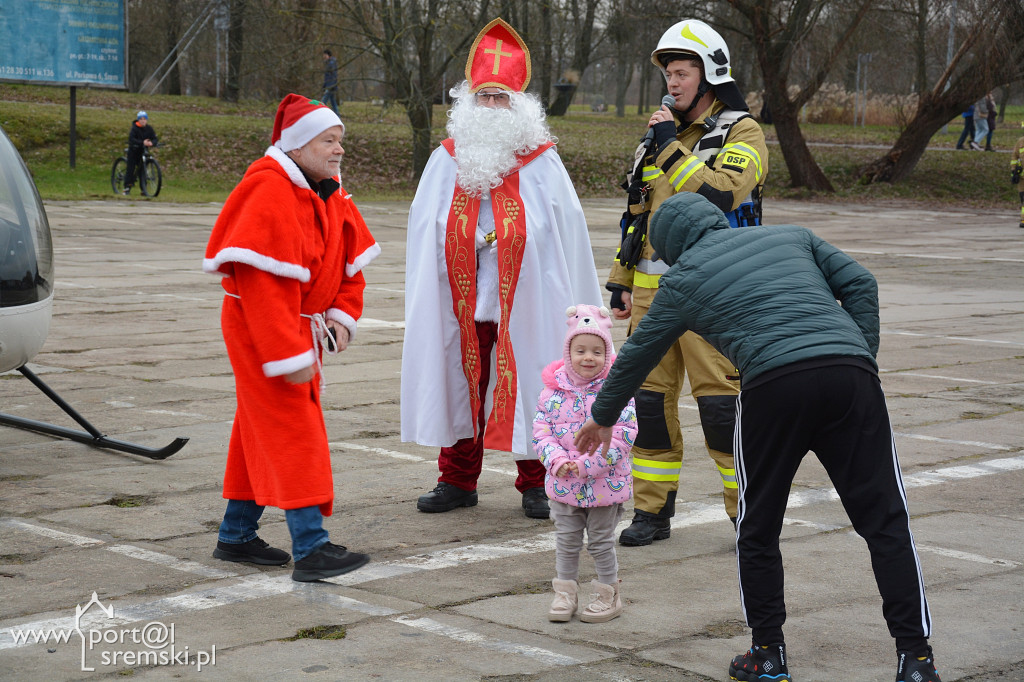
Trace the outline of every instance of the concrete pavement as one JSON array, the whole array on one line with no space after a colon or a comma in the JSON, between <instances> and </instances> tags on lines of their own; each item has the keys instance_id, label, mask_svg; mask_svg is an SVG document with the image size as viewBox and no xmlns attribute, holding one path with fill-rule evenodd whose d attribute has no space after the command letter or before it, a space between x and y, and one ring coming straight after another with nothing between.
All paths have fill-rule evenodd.
<instances>
[{"instance_id":1,"label":"concrete pavement","mask_svg":"<svg viewBox=\"0 0 1024 682\"><path fill-rule=\"evenodd\" d=\"M220 205L177 205L152 202L54 203L47 205L55 245L56 291L51 334L30 367L101 431L114 438L159 447L182 435L191 439L181 452L160 462L0 426L0 679L63 680L130 675L137 679L324 680L724 680L729 659L750 645L738 598L732 527L721 508L719 476L704 449L695 404L688 395L680 403L687 448L672 538L645 548L618 548L626 613L608 624L550 623L545 619L554 567L552 524L523 517L510 456L488 453L477 507L432 516L415 511L415 500L436 481L436 451L400 441L398 396L402 337L406 203L360 204L384 252L367 270L366 314L352 347L327 363L324 400L338 495L335 514L325 522L333 540L374 556L366 568L317 585L292 583L289 568L259 568L211 559L223 506L220 485L234 404L233 383L219 330L220 286L200 269L201 254ZM880 281L882 338L879 357L935 625L932 641L943 680L1024 680L1024 237L1013 211L956 211L768 201L766 222L807 225L869 267ZM789 614L786 629L791 671L798 681L893 680L895 660L863 541L854 534L821 466L808 455L794 483L783 540ZM76 426L19 374L0 374L0 411L67 426ZM617 240L618 200L585 201L598 271L603 276ZM260 535L277 546L290 546L282 512L268 509ZM584 557L582 581L592 578L592 561Z\"/></svg>"}]
</instances>

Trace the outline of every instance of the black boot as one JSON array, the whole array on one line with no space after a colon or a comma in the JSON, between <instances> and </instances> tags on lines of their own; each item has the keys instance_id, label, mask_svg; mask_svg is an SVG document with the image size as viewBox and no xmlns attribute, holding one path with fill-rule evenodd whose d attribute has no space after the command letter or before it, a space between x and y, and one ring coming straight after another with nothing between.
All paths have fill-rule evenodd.
<instances>
[{"instance_id":1,"label":"black boot","mask_svg":"<svg viewBox=\"0 0 1024 682\"><path fill-rule=\"evenodd\" d=\"M432 491L418 498L417 507L420 511L429 513L446 512L461 507L468 507L475 506L478 502L477 491L467 491L445 482L439 482Z\"/></svg>"},{"instance_id":2,"label":"black boot","mask_svg":"<svg viewBox=\"0 0 1024 682\"><path fill-rule=\"evenodd\" d=\"M626 546L641 546L650 545L653 541L670 538L670 519L656 516L640 510L636 510L634 518L630 526L620 534L619 543Z\"/></svg>"},{"instance_id":3,"label":"black boot","mask_svg":"<svg viewBox=\"0 0 1024 682\"><path fill-rule=\"evenodd\" d=\"M550 511L547 496L544 487L534 487L526 490L522 495L522 506L527 517L537 519L548 519L550 515Z\"/></svg>"}]
</instances>

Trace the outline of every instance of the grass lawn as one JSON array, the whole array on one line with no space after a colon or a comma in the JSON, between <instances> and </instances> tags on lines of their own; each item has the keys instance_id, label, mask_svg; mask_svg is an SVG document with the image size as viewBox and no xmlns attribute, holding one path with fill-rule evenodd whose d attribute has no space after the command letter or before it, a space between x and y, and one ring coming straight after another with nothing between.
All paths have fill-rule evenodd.
<instances>
[{"instance_id":1,"label":"grass lawn","mask_svg":"<svg viewBox=\"0 0 1024 682\"><path fill-rule=\"evenodd\" d=\"M112 162L122 153L136 110L145 108L162 144L155 154L164 170L164 187L156 201L181 202L220 202L231 191L250 162L262 155L268 144L276 103L248 102L231 104L209 98L157 96L87 88L78 88L76 168L69 168L69 92L68 88L0 84L0 123L22 155L44 200L116 199L109 183ZM868 202L897 200L930 204L1016 208L1017 190L1009 184L1009 149L1024 131L1016 125L1024 116L1024 107L1009 107L1006 124L997 127L992 141L999 153L954 151L961 130L959 117L936 136L910 179L898 184L860 185L859 168L883 154L899 132L893 127L807 124L802 128L817 161L837 190L834 195L821 195L789 187L789 176L772 126L764 126L771 159L765 196ZM360 102L345 102L340 111L346 127L343 179L347 191L362 200L410 199L416 189L411 174L411 132L404 111L397 106L386 108ZM550 119L550 126L559 140L559 151L581 197L622 197L619 184L648 119L631 108L623 119L610 112L594 113L579 105L566 116ZM445 106L434 107L434 141L444 138Z\"/></svg>"}]
</instances>

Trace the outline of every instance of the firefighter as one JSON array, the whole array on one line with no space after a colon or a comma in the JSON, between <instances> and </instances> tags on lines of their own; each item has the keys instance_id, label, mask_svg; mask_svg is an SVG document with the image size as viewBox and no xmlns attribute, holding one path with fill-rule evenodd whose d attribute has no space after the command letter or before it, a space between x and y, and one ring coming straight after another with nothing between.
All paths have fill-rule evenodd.
<instances>
[{"instance_id":1,"label":"firefighter","mask_svg":"<svg viewBox=\"0 0 1024 682\"><path fill-rule=\"evenodd\" d=\"M617 319L630 319L630 333L650 307L666 264L658 260L645 238L647 219L665 199L679 192L697 192L724 211L732 227L761 224L761 197L768 166L768 152L763 134L732 77L729 48L719 34L704 22L689 18L670 27L661 38L650 59L665 75L672 106L665 103L650 118L648 135L637 149L634 169L627 175L628 211L623 217L623 240L605 287L612 292L611 305ZM736 395L741 381L738 370L702 338L688 331L666 354L635 395L639 430L633 457L635 515L631 525L620 534L620 544L639 547L669 537L683 454L683 444L678 415L678 399L686 375L697 404L707 448L721 475L726 512L735 525L738 493L732 447Z\"/></svg>"}]
</instances>

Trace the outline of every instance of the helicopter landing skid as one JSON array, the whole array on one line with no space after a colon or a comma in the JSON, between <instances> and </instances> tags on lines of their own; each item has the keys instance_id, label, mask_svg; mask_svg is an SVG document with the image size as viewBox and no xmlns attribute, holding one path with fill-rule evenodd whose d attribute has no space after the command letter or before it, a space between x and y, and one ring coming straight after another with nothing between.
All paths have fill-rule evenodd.
<instances>
[{"instance_id":1,"label":"helicopter landing skid","mask_svg":"<svg viewBox=\"0 0 1024 682\"><path fill-rule=\"evenodd\" d=\"M72 440L96 447L112 449L157 460L163 460L176 453L188 442L188 438L179 437L169 444L161 448L151 448L106 437L100 432L26 366L17 369L59 407L87 431L78 431L39 421L14 416L0 412L0 424L42 433Z\"/></svg>"}]
</instances>

